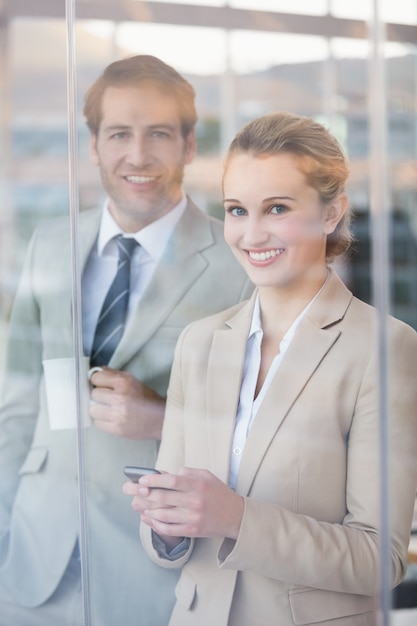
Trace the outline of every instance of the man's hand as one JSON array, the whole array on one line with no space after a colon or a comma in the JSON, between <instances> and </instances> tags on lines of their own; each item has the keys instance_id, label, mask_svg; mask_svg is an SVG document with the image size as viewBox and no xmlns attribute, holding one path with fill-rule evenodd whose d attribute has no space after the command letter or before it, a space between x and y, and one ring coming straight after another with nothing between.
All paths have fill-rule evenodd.
<instances>
[{"instance_id":1,"label":"man's hand","mask_svg":"<svg viewBox=\"0 0 417 626\"><path fill-rule=\"evenodd\" d=\"M160 439L165 409L165 400L155 392L135 378L131 373L103 367L101 371L94 371L90 380L93 387L89 412L95 426L101 430L117 436L133 439Z\"/></svg>"}]
</instances>

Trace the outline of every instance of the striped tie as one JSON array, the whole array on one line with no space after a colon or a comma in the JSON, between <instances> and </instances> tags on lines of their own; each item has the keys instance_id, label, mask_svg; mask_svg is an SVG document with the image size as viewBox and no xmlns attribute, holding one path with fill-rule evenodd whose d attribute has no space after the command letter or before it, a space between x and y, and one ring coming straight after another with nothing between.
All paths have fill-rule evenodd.
<instances>
[{"instance_id":1,"label":"striped tie","mask_svg":"<svg viewBox=\"0 0 417 626\"><path fill-rule=\"evenodd\" d=\"M91 354L90 363L92 367L106 365L108 364L123 334L125 323L129 298L130 276L131 257L137 244L136 240L132 238L124 238L120 236L116 240L119 251L119 260L116 275L111 285L104 301L96 327Z\"/></svg>"}]
</instances>

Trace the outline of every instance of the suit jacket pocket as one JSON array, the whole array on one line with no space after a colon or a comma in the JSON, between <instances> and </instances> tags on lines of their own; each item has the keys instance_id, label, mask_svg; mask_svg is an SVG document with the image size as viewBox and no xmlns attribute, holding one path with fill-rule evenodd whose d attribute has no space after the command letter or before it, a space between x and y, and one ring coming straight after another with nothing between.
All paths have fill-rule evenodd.
<instances>
[{"instance_id":1,"label":"suit jacket pocket","mask_svg":"<svg viewBox=\"0 0 417 626\"><path fill-rule=\"evenodd\" d=\"M196 595L196 584L186 571L183 571L177 584L175 590L176 597L178 602L184 609L189 610L191 609Z\"/></svg>"},{"instance_id":2,"label":"suit jacket pocket","mask_svg":"<svg viewBox=\"0 0 417 626\"><path fill-rule=\"evenodd\" d=\"M316 589L306 588L293 589L289 593L289 600L294 622L297 626L305 626L309 624L314 624L345 617L359 615L367 612L371 612L377 610L377 601L374 597Z\"/></svg>"},{"instance_id":3,"label":"suit jacket pocket","mask_svg":"<svg viewBox=\"0 0 417 626\"><path fill-rule=\"evenodd\" d=\"M34 474L39 472L42 468L47 458L48 454L47 448L32 448L29 452L26 458L19 471L20 476L28 474Z\"/></svg>"}]
</instances>

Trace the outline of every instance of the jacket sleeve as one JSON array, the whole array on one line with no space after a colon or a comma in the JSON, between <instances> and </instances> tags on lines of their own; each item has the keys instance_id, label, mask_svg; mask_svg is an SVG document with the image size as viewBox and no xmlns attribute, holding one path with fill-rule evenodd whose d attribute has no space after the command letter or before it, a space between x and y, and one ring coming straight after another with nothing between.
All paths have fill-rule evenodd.
<instances>
[{"instance_id":1,"label":"jacket sleeve","mask_svg":"<svg viewBox=\"0 0 417 626\"><path fill-rule=\"evenodd\" d=\"M187 334L187 328L180 335L176 348L170 379L166 409L161 444L156 465L159 469L175 473L184 465L184 438L183 419L184 399L181 373L181 356L184 339ZM182 567L191 557L195 543L195 539L190 539L188 550L178 558L174 560L168 560L159 553L152 540L153 533L149 526L140 523L140 535L142 544L146 552L152 561L165 568L169 569Z\"/></svg>"},{"instance_id":2,"label":"jacket sleeve","mask_svg":"<svg viewBox=\"0 0 417 626\"><path fill-rule=\"evenodd\" d=\"M30 447L36 423L39 405L39 386L42 364L42 355L40 321L39 311L32 287L33 254L36 243L36 234L30 243L11 313L0 405L0 538L3 539L7 532L12 508L19 481L19 472Z\"/></svg>"}]
</instances>

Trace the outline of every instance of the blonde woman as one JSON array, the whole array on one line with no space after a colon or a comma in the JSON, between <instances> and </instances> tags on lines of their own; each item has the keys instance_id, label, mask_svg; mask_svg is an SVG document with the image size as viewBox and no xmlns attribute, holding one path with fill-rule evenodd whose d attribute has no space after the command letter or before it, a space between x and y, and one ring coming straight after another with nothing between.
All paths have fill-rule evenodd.
<instances>
[{"instance_id":1,"label":"blonde woman","mask_svg":"<svg viewBox=\"0 0 417 626\"><path fill-rule=\"evenodd\" d=\"M157 466L163 474L141 478L139 484L127 483L124 492L133 496L133 508L140 512L142 541L151 558L164 568L183 567L170 626L288 626L324 623L328 626L375 626L377 621L380 557L378 362L375 309L353 297L332 268L332 261L350 247L349 208L345 185L349 169L336 139L321 125L310 119L286 113L273 113L249 123L236 136L227 155L224 174L225 239L257 289L250 301L190 325L179 338L170 382L165 422ZM393 586L404 576L417 479L417 384L417 333L399 320L389 318L389 353L392 513L391 573Z\"/></svg>"}]
</instances>

